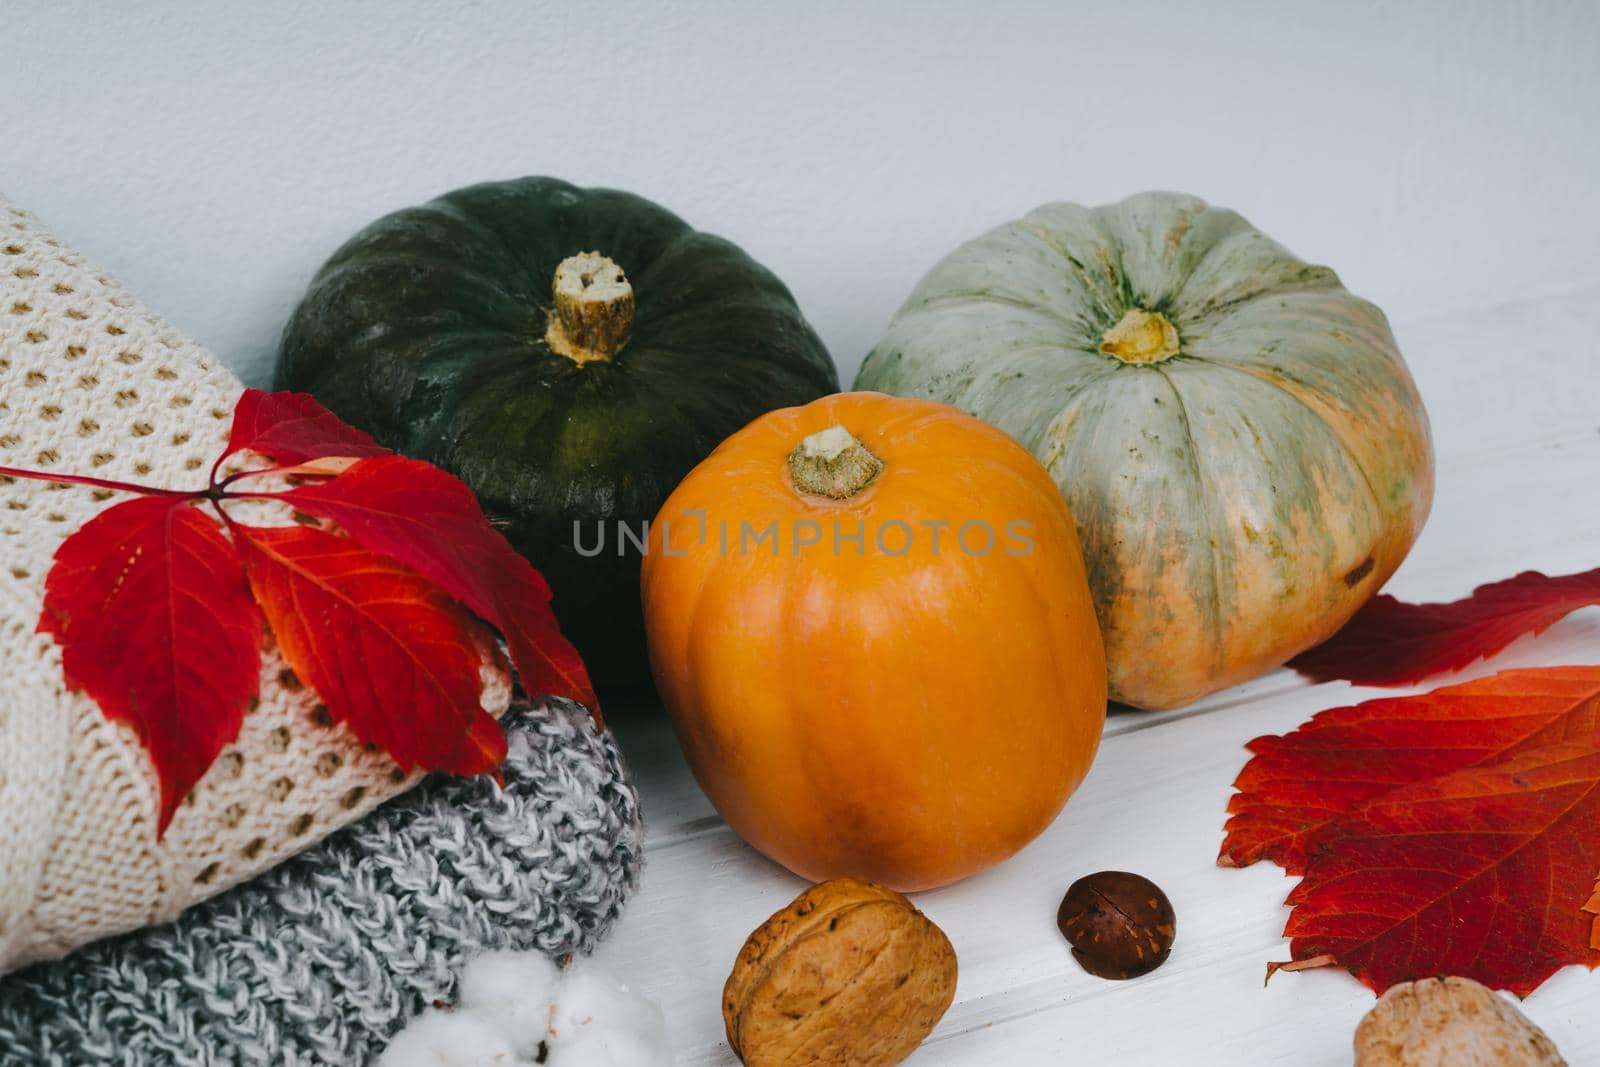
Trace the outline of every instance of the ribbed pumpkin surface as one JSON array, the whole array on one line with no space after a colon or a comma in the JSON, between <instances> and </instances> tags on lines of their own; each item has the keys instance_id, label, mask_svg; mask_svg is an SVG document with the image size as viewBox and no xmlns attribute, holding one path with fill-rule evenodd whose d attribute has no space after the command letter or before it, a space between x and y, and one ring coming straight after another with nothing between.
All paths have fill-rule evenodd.
<instances>
[{"instance_id":1,"label":"ribbed pumpkin surface","mask_svg":"<svg viewBox=\"0 0 1600 1067\"><path fill-rule=\"evenodd\" d=\"M320 270L284 333L277 386L311 392L343 418L396 450L446 468L468 483L511 541L550 580L561 625L583 654L601 694L644 684L648 677L639 605L637 548L619 543L618 522L638 534L680 479L725 437L768 409L801 403L838 389L832 361L781 282L733 243L695 230L663 207L627 192L579 188L553 178L527 178L465 188L378 220L350 239ZM553 350L547 338L554 273L565 258L593 250L607 256L627 273L636 303L626 343L610 358L580 364Z\"/></svg>"},{"instance_id":2,"label":"ribbed pumpkin surface","mask_svg":"<svg viewBox=\"0 0 1600 1067\"><path fill-rule=\"evenodd\" d=\"M1332 270L1301 261L1234 213L1176 193L1145 193L1107 207L1050 204L960 247L923 278L866 361L855 387L949 402L1007 431L1035 453L1058 483L1077 521L1106 644L1113 698L1149 709L1176 706L1261 673L1332 634L1393 573L1418 535L1432 499L1431 439L1422 403L1381 310L1345 290Z\"/></svg>"}]
</instances>

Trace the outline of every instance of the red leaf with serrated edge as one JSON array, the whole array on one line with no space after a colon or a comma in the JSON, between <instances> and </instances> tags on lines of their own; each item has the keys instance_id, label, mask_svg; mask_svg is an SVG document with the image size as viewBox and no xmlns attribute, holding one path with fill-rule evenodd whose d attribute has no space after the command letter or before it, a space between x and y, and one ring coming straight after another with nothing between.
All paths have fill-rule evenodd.
<instances>
[{"instance_id":1,"label":"red leaf with serrated edge","mask_svg":"<svg viewBox=\"0 0 1600 1067\"><path fill-rule=\"evenodd\" d=\"M1408 784L1566 740L1591 738L1600 730L1600 667L1568 667L1511 671L1415 697L1377 699L1320 713L1288 735L1257 738L1248 746L1255 754L1236 778L1219 865L1245 866L1266 858L1297 874L1303 870L1307 843L1323 827L1360 804Z\"/></svg>"},{"instance_id":2,"label":"red leaf with serrated edge","mask_svg":"<svg viewBox=\"0 0 1600 1067\"><path fill-rule=\"evenodd\" d=\"M581 657L560 632L550 605L551 593L542 576L488 523L471 491L457 479L434 466L402 457L388 457L359 461L331 482L296 488L277 497L301 511L335 523L365 547L403 563L434 582L500 631L504 636L525 691L532 695L552 694L570 697L586 705L600 722L599 706Z\"/></svg>"},{"instance_id":3,"label":"red leaf with serrated edge","mask_svg":"<svg viewBox=\"0 0 1600 1067\"><path fill-rule=\"evenodd\" d=\"M246 389L236 404L228 445L216 465L241 450L248 449L282 464L291 465L325 457L370 457L390 454L390 450L379 445L367 433L346 424L309 394L281 392L267 393L257 389Z\"/></svg>"},{"instance_id":4,"label":"red leaf with serrated edge","mask_svg":"<svg viewBox=\"0 0 1600 1067\"><path fill-rule=\"evenodd\" d=\"M50 634L61 647L66 685L89 695L108 718L130 725L150 752L160 785L159 835L164 832L180 803L225 746L237 737L250 699L258 690L263 622L248 592L239 559L213 516L180 497L152 496L121 502L99 513L61 544L46 582L39 632Z\"/></svg>"},{"instance_id":5,"label":"red leaf with serrated edge","mask_svg":"<svg viewBox=\"0 0 1600 1067\"><path fill-rule=\"evenodd\" d=\"M482 651L492 646L484 627L427 578L347 537L309 527L258 528L231 526L253 591L290 666L318 693L334 720L348 724L358 739L382 747L400 765L471 775L497 769L505 756L506 742L498 723L480 706Z\"/></svg>"},{"instance_id":6,"label":"red leaf with serrated edge","mask_svg":"<svg viewBox=\"0 0 1600 1067\"><path fill-rule=\"evenodd\" d=\"M273 460L275 473L319 479L314 485L281 492L243 488L253 471L189 491L150 487L78 474L0 467L3 475L144 494L138 501L115 506L66 541L48 578L41 629L62 644L68 684L88 691L108 717L132 723L151 753L162 785L162 824L238 729L258 679L263 614L290 664L358 738L386 750L401 766L469 774L498 769L507 749L501 727L481 708L483 656L509 671L483 620L501 628L527 691L575 697L598 712L583 663L557 628L546 583L484 518L470 489L428 464L394 457L308 396L247 390L240 398L225 456L247 448ZM284 500L334 527L261 529L226 521L233 540L197 504L206 502L224 512L234 500Z\"/></svg>"},{"instance_id":7,"label":"red leaf with serrated edge","mask_svg":"<svg viewBox=\"0 0 1600 1067\"><path fill-rule=\"evenodd\" d=\"M1404 787L1360 806L1319 833L1311 844L1306 876L1289 897L1293 910L1284 933L1292 939L1289 969L1338 964L1379 993L1397 983L1440 975L1460 975L1525 996L1564 965L1600 965L1600 953L1591 947L1593 916L1583 912L1600 868L1600 751L1592 737L1524 751L1494 766L1469 768Z\"/></svg>"},{"instance_id":8,"label":"red leaf with serrated edge","mask_svg":"<svg viewBox=\"0 0 1600 1067\"><path fill-rule=\"evenodd\" d=\"M1400 685L1461 668L1500 651L1524 634L1539 633L1575 610L1600 604L1600 568L1586 572L1553 578L1532 570L1502 581L1480 586L1466 599L1445 603L1409 604L1387 595L1374 596L1332 639L1290 660L1289 667L1317 681L1341 679L1367 685Z\"/></svg>"}]
</instances>

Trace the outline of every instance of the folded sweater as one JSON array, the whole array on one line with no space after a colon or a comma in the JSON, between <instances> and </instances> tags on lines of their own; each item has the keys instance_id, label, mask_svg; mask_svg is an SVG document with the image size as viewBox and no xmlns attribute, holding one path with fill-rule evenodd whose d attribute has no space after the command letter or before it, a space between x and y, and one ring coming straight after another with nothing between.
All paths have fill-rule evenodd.
<instances>
[{"instance_id":1,"label":"folded sweater","mask_svg":"<svg viewBox=\"0 0 1600 1067\"><path fill-rule=\"evenodd\" d=\"M53 555L68 536L128 494L0 475L0 974L101 938L174 918L185 908L264 871L420 781L328 717L270 640L262 652L258 695L238 732L188 794L164 834L157 834L160 787L150 755L129 723L114 722L88 697L65 686L60 647L37 629ZM200 488L225 445L242 385L217 359L143 306L134 296L50 233L36 218L0 197L0 466L119 480L166 488ZM265 526L293 521L283 505L250 503L232 509L237 517ZM498 715L509 701L510 678L490 667L481 702Z\"/></svg>"},{"instance_id":2,"label":"folded sweater","mask_svg":"<svg viewBox=\"0 0 1600 1067\"><path fill-rule=\"evenodd\" d=\"M529 708L515 705L505 719L510 747L502 787L490 779L436 777L262 876L183 913L175 922L91 945L60 961L35 964L0 980L0 1067L314 1067L367 1064L408 1021L436 1002L451 1000L464 962L488 950L537 949L555 959L589 951L610 927L639 873L643 843L637 802L612 736L597 732L586 709L567 701L551 701Z\"/></svg>"}]
</instances>

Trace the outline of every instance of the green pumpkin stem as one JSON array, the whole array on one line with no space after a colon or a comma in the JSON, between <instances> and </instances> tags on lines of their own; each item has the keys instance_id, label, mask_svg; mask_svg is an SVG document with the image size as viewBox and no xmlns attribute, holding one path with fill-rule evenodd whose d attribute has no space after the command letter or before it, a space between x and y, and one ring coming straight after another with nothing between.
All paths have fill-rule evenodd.
<instances>
[{"instance_id":1,"label":"green pumpkin stem","mask_svg":"<svg viewBox=\"0 0 1600 1067\"><path fill-rule=\"evenodd\" d=\"M545 338L551 350L580 364L610 360L626 345L631 329L635 308L633 291L622 270L615 262L596 251L569 256L558 265L552 281L553 303Z\"/></svg>"},{"instance_id":2,"label":"green pumpkin stem","mask_svg":"<svg viewBox=\"0 0 1600 1067\"><path fill-rule=\"evenodd\" d=\"M1132 308L1126 312L1120 321L1103 335L1100 351L1113 356L1126 363L1149 364L1164 361L1180 352L1180 342L1176 328L1161 312L1149 312L1139 308Z\"/></svg>"},{"instance_id":3,"label":"green pumpkin stem","mask_svg":"<svg viewBox=\"0 0 1600 1067\"><path fill-rule=\"evenodd\" d=\"M842 425L836 424L804 438L788 456L788 467L793 485L802 492L835 500L845 500L857 495L873 482L884 469L885 463L870 451Z\"/></svg>"}]
</instances>

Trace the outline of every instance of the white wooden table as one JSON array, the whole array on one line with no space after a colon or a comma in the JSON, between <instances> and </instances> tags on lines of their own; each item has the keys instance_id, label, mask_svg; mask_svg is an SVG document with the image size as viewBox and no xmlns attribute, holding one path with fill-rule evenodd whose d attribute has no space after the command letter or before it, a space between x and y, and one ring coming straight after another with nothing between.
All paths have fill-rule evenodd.
<instances>
[{"instance_id":1,"label":"white wooden table","mask_svg":"<svg viewBox=\"0 0 1600 1067\"><path fill-rule=\"evenodd\" d=\"M1317 711L1392 691L1313 686L1282 670L1168 714L1113 711L1099 756L1087 780L1049 830L1010 862L955 886L918 895L915 902L949 934L960 959L960 979L954 1006L911 1062L920 1065L1142 1064L1349 1065L1351 1034L1374 996L1342 970L1285 973L1263 986L1266 962L1287 959L1282 900L1293 883L1271 864L1230 871L1215 866L1231 781L1247 758L1242 745L1256 735L1288 731ZM1555 574L1600 566L1600 286L1445 317L1396 321L1397 335L1431 413L1438 456L1438 488L1431 518L1414 552L1388 588L1406 599L1454 599L1476 584L1535 567ZM689 775L662 716L631 714L615 723L637 778L650 837L643 886L599 957L664 1007L679 1064L736 1064L723 1039L718 995L746 934L800 891L805 883L746 847L716 815ZM1054 926L1055 909L1069 882L1107 867L1142 872L1169 892L1179 920L1171 960L1145 978L1112 984L1082 972ZM1530 997L1524 1007L1575 1064L1600 1063L1600 975L1569 967ZM1600 610L1589 609L1448 681L1511 667L1600 661Z\"/></svg>"}]
</instances>

